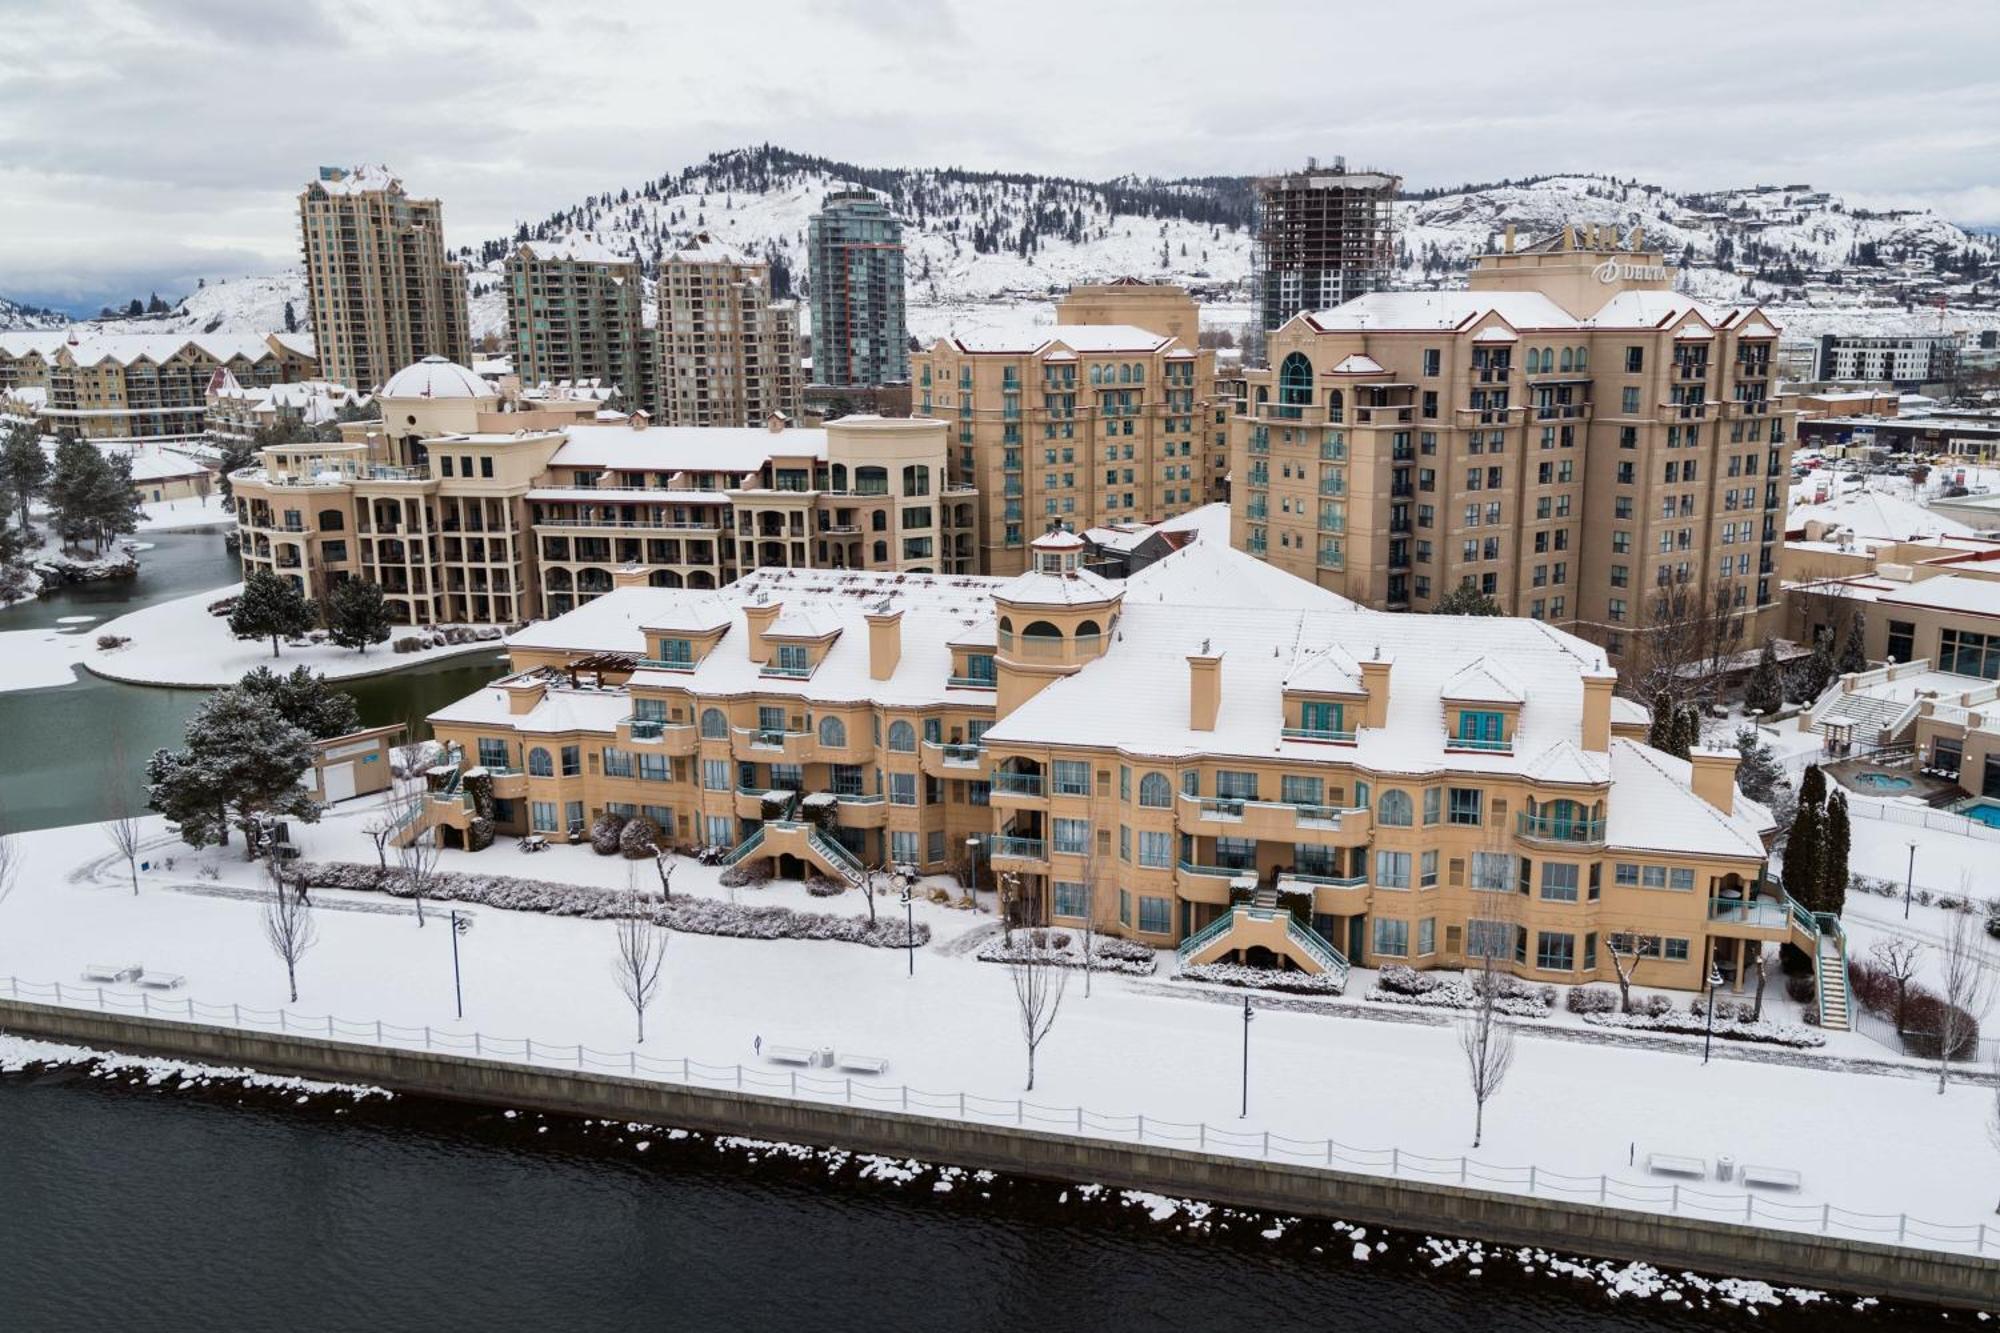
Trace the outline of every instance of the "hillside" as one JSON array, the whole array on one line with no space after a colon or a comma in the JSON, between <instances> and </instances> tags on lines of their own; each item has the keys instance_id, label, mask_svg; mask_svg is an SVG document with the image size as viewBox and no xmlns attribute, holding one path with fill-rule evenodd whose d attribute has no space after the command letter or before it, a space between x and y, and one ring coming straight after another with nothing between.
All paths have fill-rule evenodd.
<instances>
[{"instance_id":1,"label":"hillside","mask_svg":"<svg viewBox=\"0 0 2000 1333\"><path fill-rule=\"evenodd\" d=\"M19 304L0 295L0 330L21 329L33 330L63 328L68 322L67 318L55 311L33 306Z\"/></svg>"}]
</instances>

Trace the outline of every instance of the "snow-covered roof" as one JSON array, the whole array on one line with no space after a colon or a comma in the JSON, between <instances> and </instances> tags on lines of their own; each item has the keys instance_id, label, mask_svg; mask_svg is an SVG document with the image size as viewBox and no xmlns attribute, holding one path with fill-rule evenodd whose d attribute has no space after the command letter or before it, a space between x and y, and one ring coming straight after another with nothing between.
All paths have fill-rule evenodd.
<instances>
[{"instance_id":1,"label":"snow-covered roof","mask_svg":"<svg viewBox=\"0 0 2000 1333\"><path fill-rule=\"evenodd\" d=\"M1482 656L1464 667L1444 683L1440 691L1440 698L1455 701L1518 704L1525 700L1528 693L1511 671L1499 663Z\"/></svg>"},{"instance_id":2,"label":"snow-covered roof","mask_svg":"<svg viewBox=\"0 0 2000 1333\"><path fill-rule=\"evenodd\" d=\"M68 336L66 330L0 330L0 355L17 358L37 353L47 358L63 345Z\"/></svg>"},{"instance_id":3,"label":"snow-covered roof","mask_svg":"<svg viewBox=\"0 0 2000 1333\"><path fill-rule=\"evenodd\" d=\"M1971 536L1977 531L1971 525L1941 515L1913 501L1871 488L1836 496L1824 502L1794 503L1787 516L1787 528L1796 532L1811 522L1834 524L1851 530L1856 536L1898 540L1921 536Z\"/></svg>"},{"instance_id":4,"label":"snow-covered roof","mask_svg":"<svg viewBox=\"0 0 2000 1333\"><path fill-rule=\"evenodd\" d=\"M492 385L468 368L438 355L430 355L398 371L381 386L376 396L387 399L474 399L497 400L497 392Z\"/></svg>"},{"instance_id":5,"label":"snow-covered roof","mask_svg":"<svg viewBox=\"0 0 2000 1333\"><path fill-rule=\"evenodd\" d=\"M1184 512L1172 518L1156 523L1123 523L1086 529L1084 536L1091 545L1101 550L1131 552L1155 534L1191 534L1191 540L1209 540L1225 545L1229 544L1231 519L1228 502L1213 502Z\"/></svg>"},{"instance_id":6,"label":"snow-covered roof","mask_svg":"<svg viewBox=\"0 0 2000 1333\"><path fill-rule=\"evenodd\" d=\"M520 243L517 251L527 258L535 260L550 260L605 264L637 264L637 260L628 254L622 254L590 238L579 235L572 235L554 240L537 240Z\"/></svg>"},{"instance_id":7,"label":"snow-covered roof","mask_svg":"<svg viewBox=\"0 0 2000 1333\"><path fill-rule=\"evenodd\" d=\"M670 260L686 263L721 264L742 267L756 265L761 262L741 251L714 239L707 232L697 234L684 244L675 248L669 255Z\"/></svg>"},{"instance_id":8,"label":"snow-covered roof","mask_svg":"<svg viewBox=\"0 0 2000 1333\"><path fill-rule=\"evenodd\" d=\"M60 343L56 351L80 366L97 365L107 360L126 367L144 359L157 364L169 360L191 346L198 352L218 361L245 360L253 363L274 355L264 335L224 332L209 334L90 334Z\"/></svg>"},{"instance_id":9,"label":"snow-covered roof","mask_svg":"<svg viewBox=\"0 0 2000 1333\"><path fill-rule=\"evenodd\" d=\"M1621 737L1613 739L1610 754L1612 793L1606 813L1606 842L1610 848L1682 854L1702 854L1763 858L1762 830L1771 821L1768 811L1737 792L1733 813L1726 814L1693 793L1693 764Z\"/></svg>"},{"instance_id":10,"label":"snow-covered roof","mask_svg":"<svg viewBox=\"0 0 2000 1333\"><path fill-rule=\"evenodd\" d=\"M745 474L755 472L775 457L825 459L827 452L827 432L820 428L789 428L776 432L763 427L677 427L653 426L638 430L626 425L580 424L563 427L568 441L551 458L551 466L642 470L658 472L694 471Z\"/></svg>"},{"instance_id":11,"label":"snow-covered roof","mask_svg":"<svg viewBox=\"0 0 2000 1333\"><path fill-rule=\"evenodd\" d=\"M1385 368L1373 358L1364 354L1356 353L1345 357L1325 373L1339 375L1371 375L1385 373Z\"/></svg>"},{"instance_id":12,"label":"snow-covered roof","mask_svg":"<svg viewBox=\"0 0 2000 1333\"><path fill-rule=\"evenodd\" d=\"M949 340L958 351L970 353L1031 354L1054 348L1050 355L1058 359L1061 348L1083 355L1156 352L1175 342L1174 338L1130 325L1099 324L1081 325L1062 324L1015 332L991 332L952 336Z\"/></svg>"},{"instance_id":13,"label":"snow-covered roof","mask_svg":"<svg viewBox=\"0 0 2000 1333\"><path fill-rule=\"evenodd\" d=\"M330 194L359 194L364 192L402 189L400 181L384 164L351 166L351 168L321 166L317 178L308 185L316 186Z\"/></svg>"},{"instance_id":14,"label":"snow-covered roof","mask_svg":"<svg viewBox=\"0 0 2000 1333\"><path fill-rule=\"evenodd\" d=\"M125 454L131 458L131 475L134 482L166 481L211 474L211 470L195 459L187 455L155 446L132 448L109 444L99 446L106 454Z\"/></svg>"},{"instance_id":15,"label":"snow-covered roof","mask_svg":"<svg viewBox=\"0 0 2000 1333\"><path fill-rule=\"evenodd\" d=\"M1542 293L1530 291L1455 291L1367 293L1332 309L1300 315L1312 328L1324 332L1408 331L1458 330L1492 314L1518 329L1576 329L1580 322Z\"/></svg>"},{"instance_id":16,"label":"snow-covered roof","mask_svg":"<svg viewBox=\"0 0 2000 1333\"><path fill-rule=\"evenodd\" d=\"M1877 604L1892 604L1987 616L2000 617L2000 581L1961 574L1949 574L1922 580L1905 587L1877 592L1874 599Z\"/></svg>"}]
</instances>

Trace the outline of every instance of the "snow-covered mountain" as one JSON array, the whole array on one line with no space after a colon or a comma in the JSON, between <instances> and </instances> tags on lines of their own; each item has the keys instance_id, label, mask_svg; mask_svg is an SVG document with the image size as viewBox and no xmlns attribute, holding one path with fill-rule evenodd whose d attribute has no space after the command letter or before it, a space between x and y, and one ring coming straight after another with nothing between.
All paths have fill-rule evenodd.
<instances>
[{"instance_id":1,"label":"snow-covered mountain","mask_svg":"<svg viewBox=\"0 0 2000 1333\"><path fill-rule=\"evenodd\" d=\"M20 304L0 296L0 330L41 330L62 328L70 321L58 312L38 307Z\"/></svg>"}]
</instances>

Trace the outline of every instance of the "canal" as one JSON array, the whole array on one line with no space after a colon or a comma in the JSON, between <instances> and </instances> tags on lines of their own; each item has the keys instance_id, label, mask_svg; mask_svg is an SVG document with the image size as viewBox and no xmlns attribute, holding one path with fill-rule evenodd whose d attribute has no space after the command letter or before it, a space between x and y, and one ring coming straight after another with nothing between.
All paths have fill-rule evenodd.
<instances>
[{"instance_id":1,"label":"canal","mask_svg":"<svg viewBox=\"0 0 2000 1333\"><path fill-rule=\"evenodd\" d=\"M127 811L144 809L143 761L159 748L180 746L184 722L206 696L206 691L133 686L82 673L73 684L0 694L0 833L105 819L114 804ZM66 587L53 595L0 611L0 631L45 628L84 614L98 618L80 632L95 633L95 625L152 604L231 584L239 573L218 532L149 534L137 578ZM342 683L339 687L355 697L364 724L409 722L422 734L421 718L502 673L503 655L495 648ZM112 774L105 758L115 740L132 762L128 771Z\"/></svg>"},{"instance_id":2,"label":"canal","mask_svg":"<svg viewBox=\"0 0 2000 1333\"><path fill-rule=\"evenodd\" d=\"M26 1330L115 1326L129 1330L205 1328L537 1329L602 1328L894 1330L1183 1328L1275 1330L1523 1330L1888 1330L1938 1318L1831 1302L1748 1311L1681 1283L1680 1298L1613 1297L1595 1280L1524 1270L1511 1254L1435 1266L1413 1237L1369 1233L1389 1247L1357 1262L1353 1238L1327 1225L1239 1215L1193 1233L1051 1184L923 1176L899 1186L863 1178L859 1164L720 1150L708 1139L401 1099L389 1103L249 1090L148 1088L65 1070L0 1074L0 1254L7 1255L6 1325Z\"/></svg>"}]
</instances>

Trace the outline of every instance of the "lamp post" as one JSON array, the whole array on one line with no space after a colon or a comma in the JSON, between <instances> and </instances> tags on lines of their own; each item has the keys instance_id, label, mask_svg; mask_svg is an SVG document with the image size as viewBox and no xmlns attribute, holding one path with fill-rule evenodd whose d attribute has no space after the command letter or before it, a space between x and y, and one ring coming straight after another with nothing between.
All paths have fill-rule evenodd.
<instances>
[{"instance_id":1,"label":"lamp post","mask_svg":"<svg viewBox=\"0 0 2000 1333\"><path fill-rule=\"evenodd\" d=\"M970 835L965 840L970 866L970 890L975 909L977 904L978 883L977 866L981 840L978 835Z\"/></svg>"},{"instance_id":2,"label":"lamp post","mask_svg":"<svg viewBox=\"0 0 2000 1333\"><path fill-rule=\"evenodd\" d=\"M1908 840L1909 854L1904 907L1905 907L1905 919L1908 920L1910 916L1914 874L1914 860L1918 844L1916 840Z\"/></svg>"},{"instance_id":3,"label":"lamp post","mask_svg":"<svg viewBox=\"0 0 2000 1333\"><path fill-rule=\"evenodd\" d=\"M1712 1043L1714 1015L1716 1002L1715 991L1723 979L1718 969L1712 962L1707 978L1708 990L1708 1002L1706 1008L1706 1030L1704 1044L1703 1065L1709 1062Z\"/></svg>"},{"instance_id":4,"label":"lamp post","mask_svg":"<svg viewBox=\"0 0 2000 1333\"><path fill-rule=\"evenodd\" d=\"M914 977L914 935L912 882L908 875L899 875L899 882L901 886L900 900L906 909L906 952L908 963L908 975Z\"/></svg>"},{"instance_id":5,"label":"lamp post","mask_svg":"<svg viewBox=\"0 0 2000 1333\"><path fill-rule=\"evenodd\" d=\"M1247 1118L1248 1075L1249 1067L1249 1033L1254 1011L1250 999L1247 995L1244 1000L1242 1013L1243 1023L1242 1095L1239 1118Z\"/></svg>"},{"instance_id":6,"label":"lamp post","mask_svg":"<svg viewBox=\"0 0 2000 1333\"><path fill-rule=\"evenodd\" d=\"M454 910L450 913L451 925L450 936L451 936L456 1012L458 1018L463 1019L462 987L459 946L459 937L471 930L472 922L469 917L462 917Z\"/></svg>"}]
</instances>

